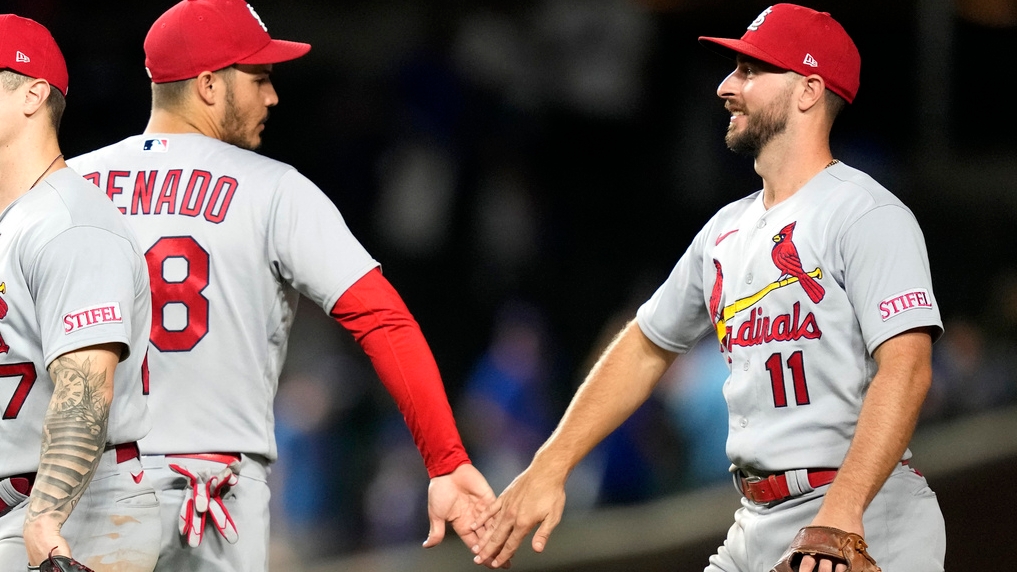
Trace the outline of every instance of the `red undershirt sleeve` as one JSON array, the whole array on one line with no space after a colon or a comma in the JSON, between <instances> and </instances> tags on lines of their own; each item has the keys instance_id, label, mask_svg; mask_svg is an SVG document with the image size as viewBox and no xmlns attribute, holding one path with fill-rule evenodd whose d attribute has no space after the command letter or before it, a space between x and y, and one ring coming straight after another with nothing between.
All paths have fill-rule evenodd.
<instances>
[{"instance_id":1,"label":"red undershirt sleeve","mask_svg":"<svg viewBox=\"0 0 1017 572\"><path fill-rule=\"evenodd\" d=\"M418 324L393 286L384 277L376 267L345 291L329 314L348 330L370 359L380 379L394 399L404 418L431 478L450 473L462 464L470 462L460 438L436 363Z\"/></svg>"}]
</instances>

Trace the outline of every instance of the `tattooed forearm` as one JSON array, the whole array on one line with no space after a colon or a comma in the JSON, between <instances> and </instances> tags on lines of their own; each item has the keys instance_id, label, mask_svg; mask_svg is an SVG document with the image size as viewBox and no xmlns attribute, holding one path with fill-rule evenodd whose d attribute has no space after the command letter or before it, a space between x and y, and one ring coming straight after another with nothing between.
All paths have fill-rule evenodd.
<instances>
[{"instance_id":1,"label":"tattooed forearm","mask_svg":"<svg viewBox=\"0 0 1017 572\"><path fill-rule=\"evenodd\" d=\"M50 364L49 371L55 387L44 422L41 460L26 517L26 523L48 516L63 524L90 481L106 446L108 418L112 393L112 370L116 363L116 358L109 366L93 352L74 352L60 357Z\"/></svg>"}]
</instances>

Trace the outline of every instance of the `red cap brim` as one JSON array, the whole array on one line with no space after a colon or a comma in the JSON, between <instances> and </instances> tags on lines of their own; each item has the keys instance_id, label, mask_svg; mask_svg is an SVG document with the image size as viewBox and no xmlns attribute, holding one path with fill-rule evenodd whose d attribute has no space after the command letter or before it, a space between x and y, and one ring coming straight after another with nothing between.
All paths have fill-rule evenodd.
<instances>
[{"instance_id":1,"label":"red cap brim","mask_svg":"<svg viewBox=\"0 0 1017 572\"><path fill-rule=\"evenodd\" d=\"M311 47L311 44L283 40L273 39L263 48L254 53L234 63L241 64L249 64L253 65L262 64L273 64L292 60L300 57L308 53Z\"/></svg>"},{"instance_id":2,"label":"red cap brim","mask_svg":"<svg viewBox=\"0 0 1017 572\"><path fill-rule=\"evenodd\" d=\"M739 39L708 37L698 37L701 44L715 52L726 57L734 58L736 54L741 54L764 62L786 70L792 69L792 67L786 63L751 44Z\"/></svg>"}]
</instances>

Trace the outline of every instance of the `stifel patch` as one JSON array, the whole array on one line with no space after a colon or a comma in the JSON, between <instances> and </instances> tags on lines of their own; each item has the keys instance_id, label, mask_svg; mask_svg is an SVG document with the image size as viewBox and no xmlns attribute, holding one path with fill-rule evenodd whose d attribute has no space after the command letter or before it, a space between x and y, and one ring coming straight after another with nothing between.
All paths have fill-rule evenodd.
<instances>
[{"instance_id":1,"label":"stifel patch","mask_svg":"<svg viewBox=\"0 0 1017 572\"><path fill-rule=\"evenodd\" d=\"M886 321L895 316L907 311L919 308L931 309L933 307L931 298L927 289L917 288L895 294L879 303L879 308L882 320Z\"/></svg>"},{"instance_id":2,"label":"stifel patch","mask_svg":"<svg viewBox=\"0 0 1017 572\"><path fill-rule=\"evenodd\" d=\"M89 327L102 324L115 323L123 323L121 310L119 302L108 302L73 311L63 316L64 330L65 334L70 334L76 331Z\"/></svg>"}]
</instances>

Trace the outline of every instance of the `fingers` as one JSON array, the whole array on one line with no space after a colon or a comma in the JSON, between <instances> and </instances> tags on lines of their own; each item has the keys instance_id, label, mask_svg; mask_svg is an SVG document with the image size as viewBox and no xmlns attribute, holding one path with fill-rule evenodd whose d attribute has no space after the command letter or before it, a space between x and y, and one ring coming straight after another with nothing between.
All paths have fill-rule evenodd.
<instances>
[{"instance_id":1,"label":"fingers","mask_svg":"<svg viewBox=\"0 0 1017 572\"><path fill-rule=\"evenodd\" d=\"M430 548L436 546L441 543L445 535L446 524L443 518L432 516L430 519L430 525L428 535L423 544L423 548ZM471 545L467 544L468 548Z\"/></svg>"},{"instance_id":2,"label":"fingers","mask_svg":"<svg viewBox=\"0 0 1017 572\"><path fill-rule=\"evenodd\" d=\"M543 551L546 546L552 532L558 523L557 519L552 520L550 516L539 527L534 535L532 542L532 547L534 551L539 553Z\"/></svg>"},{"instance_id":3,"label":"fingers","mask_svg":"<svg viewBox=\"0 0 1017 572\"><path fill-rule=\"evenodd\" d=\"M471 525L473 518L466 518L464 517L451 522L453 530L460 538L466 546L470 550L479 543L481 536L486 530L484 527L474 530Z\"/></svg>"},{"instance_id":4,"label":"fingers","mask_svg":"<svg viewBox=\"0 0 1017 572\"><path fill-rule=\"evenodd\" d=\"M479 510L476 520L471 524L471 528L475 531L487 525L491 519L501 511L503 502L501 498L497 498L492 502L485 504L478 503L477 507Z\"/></svg>"},{"instance_id":5,"label":"fingers","mask_svg":"<svg viewBox=\"0 0 1017 572\"><path fill-rule=\"evenodd\" d=\"M439 544L443 540L448 523L451 523L453 531L460 537L467 547L472 549L479 541L478 527L482 527L483 523L478 517L481 504L494 502L495 496L480 473L470 465L461 465L452 474L433 478L428 488L428 513L430 528L428 539L424 543L425 548Z\"/></svg>"},{"instance_id":6,"label":"fingers","mask_svg":"<svg viewBox=\"0 0 1017 572\"><path fill-rule=\"evenodd\" d=\"M478 546L473 547L475 555L474 562L478 564L484 564L491 568L507 568L511 559L522 544L523 539L537 523L520 523L519 519L509 517L503 518L501 513L495 519L492 526L486 530Z\"/></svg>"},{"instance_id":7,"label":"fingers","mask_svg":"<svg viewBox=\"0 0 1017 572\"><path fill-rule=\"evenodd\" d=\"M474 558L474 562L478 564L484 564L491 568L499 568L508 563L519 547L525 534L518 534L517 531L513 531L504 538L494 537L478 555Z\"/></svg>"},{"instance_id":8,"label":"fingers","mask_svg":"<svg viewBox=\"0 0 1017 572\"><path fill-rule=\"evenodd\" d=\"M798 572L847 572L847 564L840 562L834 564L834 560L827 558L820 558L818 561L815 557L808 555L804 555L798 569Z\"/></svg>"}]
</instances>

